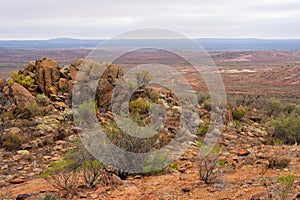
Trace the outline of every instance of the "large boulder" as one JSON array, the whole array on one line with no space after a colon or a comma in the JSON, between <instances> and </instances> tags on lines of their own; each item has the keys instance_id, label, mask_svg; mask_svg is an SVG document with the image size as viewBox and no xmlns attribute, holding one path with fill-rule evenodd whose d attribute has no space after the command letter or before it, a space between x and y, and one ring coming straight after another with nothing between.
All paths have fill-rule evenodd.
<instances>
[{"instance_id":1,"label":"large boulder","mask_svg":"<svg viewBox=\"0 0 300 200\"><path fill-rule=\"evenodd\" d=\"M4 92L8 97L12 103L13 103L18 106L24 106L31 102L34 102L35 100L35 98L26 88L21 85L17 83L13 83L9 88L9 86L5 86L4 88Z\"/></svg>"},{"instance_id":2,"label":"large boulder","mask_svg":"<svg viewBox=\"0 0 300 200\"><path fill-rule=\"evenodd\" d=\"M98 104L99 108L106 111L111 110L111 104L112 96L115 86L116 81L121 78L122 78L124 74L122 70L122 69L115 65L108 65L106 69L102 75L99 81L97 90L96 97Z\"/></svg>"},{"instance_id":3,"label":"large boulder","mask_svg":"<svg viewBox=\"0 0 300 200\"><path fill-rule=\"evenodd\" d=\"M10 86L6 86L2 89L4 93L11 103L12 104L13 104L20 110L22 110L27 107L29 103L35 102L35 98L26 88L21 85L17 83L14 83Z\"/></svg>"},{"instance_id":4,"label":"large boulder","mask_svg":"<svg viewBox=\"0 0 300 200\"><path fill-rule=\"evenodd\" d=\"M53 60L46 58L42 58L44 59L38 60L36 62L36 73L35 78L36 82L38 85L38 89L42 92L48 96L52 96L50 95L57 92L58 82L60 78L60 70L58 64L55 60Z\"/></svg>"}]
</instances>

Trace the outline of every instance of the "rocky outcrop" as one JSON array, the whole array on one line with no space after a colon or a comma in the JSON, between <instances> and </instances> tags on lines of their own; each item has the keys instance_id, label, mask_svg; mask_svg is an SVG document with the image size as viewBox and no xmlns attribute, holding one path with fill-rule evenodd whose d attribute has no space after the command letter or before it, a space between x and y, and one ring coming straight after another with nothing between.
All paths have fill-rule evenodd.
<instances>
[{"instance_id":1,"label":"rocky outcrop","mask_svg":"<svg viewBox=\"0 0 300 200\"><path fill-rule=\"evenodd\" d=\"M38 86L38 89L48 96L57 95L58 82L60 78L60 71L58 65L56 61L45 58L46 59L38 60L36 62L36 70L35 79Z\"/></svg>"},{"instance_id":2,"label":"rocky outcrop","mask_svg":"<svg viewBox=\"0 0 300 200\"><path fill-rule=\"evenodd\" d=\"M35 101L35 97L24 87L21 85L17 83L14 83L10 86L6 86L3 90L4 92L12 103L19 107L26 107L27 104Z\"/></svg>"},{"instance_id":3,"label":"rocky outcrop","mask_svg":"<svg viewBox=\"0 0 300 200\"><path fill-rule=\"evenodd\" d=\"M2 106L6 106L7 110L18 115L24 115L28 114L28 105L33 103L34 101L35 103L35 98L26 88L21 85L17 83L13 83L11 86L5 86L3 89L4 94L6 95L1 98L4 100Z\"/></svg>"},{"instance_id":4,"label":"rocky outcrop","mask_svg":"<svg viewBox=\"0 0 300 200\"><path fill-rule=\"evenodd\" d=\"M106 69L102 75L99 81L97 90L96 97L98 104L99 108L100 108L105 111L111 110L111 103L113 91L115 87L116 81L122 77L124 73L123 72L120 68L114 65L108 65Z\"/></svg>"}]
</instances>

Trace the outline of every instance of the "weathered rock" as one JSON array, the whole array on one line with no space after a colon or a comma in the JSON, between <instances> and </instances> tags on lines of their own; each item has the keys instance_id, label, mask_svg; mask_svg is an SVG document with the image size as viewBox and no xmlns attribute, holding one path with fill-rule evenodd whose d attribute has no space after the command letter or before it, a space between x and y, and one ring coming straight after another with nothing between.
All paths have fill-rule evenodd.
<instances>
[{"instance_id":1,"label":"weathered rock","mask_svg":"<svg viewBox=\"0 0 300 200\"><path fill-rule=\"evenodd\" d=\"M20 128L17 127L13 127L9 129L7 133L8 134L14 134L15 135L20 133L21 132Z\"/></svg>"},{"instance_id":2,"label":"weathered rock","mask_svg":"<svg viewBox=\"0 0 300 200\"><path fill-rule=\"evenodd\" d=\"M77 73L83 64L84 63L84 59L78 59L73 62L71 64L69 68L69 72L71 73L69 75L73 81L74 79L75 81Z\"/></svg>"},{"instance_id":3,"label":"weathered rock","mask_svg":"<svg viewBox=\"0 0 300 200\"><path fill-rule=\"evenodd\" d=\"M10 183L15 184L19 184L24 182L24 179L22 178L17 178L10 180Z\"/></svg>"},{"instance_id":4,"label":"weathered rock","mask_svg":"<svg viewBox=\"0 0 300 200\"><path fill-rule=\"evenodd\" d=\"M35 98L26 88L21 85L17 83L13 83L9 88L9 86L5 86L3 90L6 96L7 96L11 103L15 104L18 108L18 109L22 110L27 107L28 104L34 102L35 102Z\"/></svg>"},{"instance_id":5,"label":"weathered rock","mask_svg":"<svg viewBox=\"0 0 300 200\"><path fill-rule=\"evenodd\" d=\"M101 194L106 192L109 188L107 187L101 186L103 187L98 187L95 192L95 193L97 196Z\"/></svg>"},{"instance_id":6,"label":"weathered rock","mask_svg":"<svg viewBox=\"0 0 300 200\"><path fill-rule=\"evenodd\" d=\"M236 152L238 156L246 156L250 154L250 152L244 149L239 149L241 150L237 150Z\"/></svg>"},{"instance_id":7,"label":"weathered rock","mask_svg":"<svg viewBox=\"0 0 300 200\"><path fill-rule=\"evenodd\" d=\"M16 198L16 200L24 200L34 195L32 193L28 193L26 194L19 194Z\"/></svg>"},{"instance_id":8,"label":"weathered rock","mask_svg":"<svg viewBox=\"0 0 300 200\"><path fill-rule=\"evenodd\" d=\"M51 94L53 94L53 90L52 86L55 86L56 89L55 90L57 90L57 82L59 81L60 77L60 71L57 62L53 60L46 58L39 60L36 61L36 66L37 70L35 78L37 85L38 83L38 88L45 94L48 96ZM51 87L51 91L50 89Z\"/></svg>"},{"instance_id":9,"label":"weathered rock","mask_svg":"<svg viewBox=\"0 0 300 200\"><path fill-rule=\"evenodd\" d=\"M31 76L34 74L34 73L36 69L36 67L35 62L31 61L33 62L29 62L26 66L22 72L22 75L23 73L25 77L26 76L28 75L32 77L33 78L35 78Z\"/></svg>"},{"instance_id":10,"label":"weathered rock","mask_svg":"<svg viewBox=\"0 0 300 200\"><path fill-rule=\"evenodd\" d=\"M62 91L63 91L67 92L69 88L69 83L68 79L64 78L60 78L58 84L59 89Z\"/></svg>"},{"instance_id":11,"label":"weathered rock","mask_svg":"<svg viewBox=\"0 0 300 200\"><path fill-rule=\"evenodd\" d=\"M187 185L189 186L186 186L183 188L182 189L183 192L190 192L192 190L192 186L191 185Z\"/></svg>"},{"instance_id":12,"label":"weathered rock","mask_svg":"<svg viewBox=\"0 0 300 200\"><path fill-rule=\"evenodd\" d=\"M111 103L112 95L116 81L123 76L123 70L118 67L114 65L109 65L104 72L101 77L99 81L99 86L97 92L96 97L98 101L98 106L103 109L107 111L111 109L110 105Z\"/></svg>"}]
</instances>

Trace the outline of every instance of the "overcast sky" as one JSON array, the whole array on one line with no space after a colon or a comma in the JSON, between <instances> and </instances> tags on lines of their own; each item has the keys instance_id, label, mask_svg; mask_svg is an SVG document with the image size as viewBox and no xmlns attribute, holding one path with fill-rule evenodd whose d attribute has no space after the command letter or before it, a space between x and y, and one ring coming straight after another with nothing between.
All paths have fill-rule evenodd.
<instances>
[{"instance_id":1,"label":"overcast sky","mask_svg":"<svg viewBox=\"0 0 300 200\"><path fill-rule=\"evenodd\" d=\"M163 28L174 30L190 37L213 38L300 38L300 0L204 0L111 0L107 1L93 0L0 0L0 40L7 39L44 39L62 37L85 38L109 38L122 32L134 29L150 27Z\"/></svg>"}]
</instances>

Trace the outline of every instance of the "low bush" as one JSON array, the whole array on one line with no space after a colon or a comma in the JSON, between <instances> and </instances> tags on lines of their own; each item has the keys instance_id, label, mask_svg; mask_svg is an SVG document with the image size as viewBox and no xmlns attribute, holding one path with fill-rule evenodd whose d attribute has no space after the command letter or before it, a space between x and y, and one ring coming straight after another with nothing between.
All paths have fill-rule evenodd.
<instances>
[{"instance_id":1,"label":"low bush","mask_svg":"<svg viewBox=\"0 0 300 200\"><path fill-rule=\"evenodd\" d=\"M282 169L286 168L289 164L291 160L292 159L290 159L286 157L274 156L275 157L271 157L267 160L269 160L269 166L267 167L274 169Z\"/></svg>"},{"instance_id":2,"label":"low bush","mask_svg":"<svg viewBox=\"0 0 300 200\"><path fill-rule=\"evenodd\" d=\"M45 106L49 104L50 103L50 99L44 94L37 94L36 99L37 103L41 105L41 106Z\"/></svg>"},{"instance_id":3,"label":"low bush","mask_svg":"<svg viewBox=\"0 0 300 200\"><path fill-rule=\"evenodd\" d=\"M19 149L19 147L23 144L24 140L20 135L14 134L6 134L4 135L3 135L1 139L2 141L2 146L8 150L10 151Z\"/></svg>"},{"instance_id":4,"label":"low bush","mask_svg":"<svg viewBox=\"0 0 300 200\"><path fill-rule=\"evenodd\" d=\"M288 196L292 189L294 184L294 182L296 178L294 175L289 174L285 176L282 176L278 177L277 182L279 183L279 187L278 192L279 199L284 200L288 199Z\"/></svg>"},{"instance_id":5,"label":"low bush","mask_svg":"<svg viewBox=\"0 0 300 200\"><path fill-rule=\"evenodd\" d=\"M203 120L203 124L199 126L199 135L202 136L203 136L208 132L210 124L210 120L208 118L204 118Z\"/></svg>"},{"instance_id":6,"label":"low bush","mask_svg":"<svg viewBox=\"0 0 300 200\"><path fill-rule=\"evenodd\" d=\"M35 80L29 76L24 76L24 74L19 74L19 73L15 71L15 73L14 71L11 75L12 80L17 83L22 85L23 86L27 88L33 87L33 86L35 82Z\"/></svg>"},{"instance_id":7,"label":"low bush","mask_svg":"<svg viewBox=\"0 0 300 200\"><path fill-rule=\"evenodd\" d=\"M204 104L204 101L210 99L210 96L208 92L200 91L196 94L197 96L198 103L200 106L203 102Z\"/></svg>"},{"instance_id":8,"label":"low bush","mask_svg":"<svg viewBox=\"0 0 300 200\"><path fill-rule=\"evenodd\" d=\"M83 172L83 174L86 186L89 188L90 188L94 187L98 180L104 176L105 176L105 171L103 165L100 161L96 160L86 160L82 165L80 168Z\"/></svg>"},{"instance_id":9,"label":"low bush","mask_svg":"<svg viewBox=\"0 0 300 200\"><path fill-rule=\"evenodd\" d=\"M0 114L0 119L3 120L10 120L15 119L15 117L13 113L8 111L9 112L4 112Z\"/></svg>"},{"instance_id":10,"label":"low bush","mask_svg":"<svg viewBox=\"0 0 300 200\"><path fill-rule=\"evenodd\" d=\"M136 74L137 83L138 87L140 87L144 85L147 85L153 78L152 74L148 71L144 70L140 72L136 72L135 76Z\"/></svg>"},{"instance_id":11,"label":"low bush","mask_svg":"<svg viewBox=\"0 0 300 200\"><path fill-rule=\"evenodd\" d=\"M32 102L28 103L27 107L26 107L30 113L30 117L41 116L42 116L46 113L44 113L44 108L40 106L34 101L35 102Z\"/></svg>"},{"instance_id":12,"label":"low bush","mask_svg":"<svg viewBox=\"0 0 300 200\"><path fill-rule=\"evenodd\" d=\"M149 157L146 161L146 165L142 168L143 173L154 175L162 174L166 169L169 166L165 166L170 162L170 155L167 153L158 153L153 156Z\"/></svg>"},{"instance_id":13,"label":"low bush","mask_svg":"<svg viewBox=\"0 0 300 200\"><path fill-rule=\"evenodd\" d=\"M234 109L232 112L233 119L238 120L240 120L245 116L246 112L245 110L241 108L236 108L238 109Z\"/></svg>"},{"instance_id":14,"label":"low bush","mask_svg":"<svg viewBox=\"0 0 300 200\"><path fill-rule=\"evenodd\" d=\"M69 165L70 164L66 161L57 161L50 163L50 167L45 170L40 176L49 182L50 184L59 189L65 190L70 192L74 190L78 185L78 172L77 170L73 170L68 167Z\"/></svg>"},{"instance_id":15,"label":"low bush","mask_svg":"<svg viewBox=\"0 0 300 200\"><path fill-rule=\"evenodd\" d=\"M143 98L138 98L137 100L133 101L131 101L129 107L130 111L134 113L139 115L143 115L148 113L150 109L152 104L147 100L141 99Z\"/></svg>"},{"instance_id":16,"label":"low bush","mask_svg":"<svg viewBox=\"0 0 300 200\"><path fill-rule=\"evenodd\" d=\"M277 138L281 140L286 144L289 144L300 143L300 131L299 133L300 127L300 116L294 113L290 114L292 115L282 115L275 119L273 119L268 123L269 127L269 131L272 137Z\"/></svg>"},{"instance_id":17,"label":"low bush","mask_svg":"<svg viewBox=\"0 0 300 200\"><path fill-rule=\"evenodd\" d=\"M93 115L96 111L95 108L96 110L96 105L97 105L96 101L95 101L91 99L85 101L79 106L78 110L79 114L79 118L84 121L88 121L88 119L90 119L94 117Z\"/></svg>"},{"instance_id":18,"label":"low bush","mask_svg":"<svg viewBox=\"0 0 300 200\"><path fill-rule=\"evenodd\" d=\"M212 108L211 103L211 99L208 99L204 101L202 105L202 107L208 111L211 111L211 106Z\"/></svg>"},{"instance_id":19,"label":"low bush","mask_svg":"<svg viewBox=\"0 0 300 200\"><path fill-rule=\"evenodd\" d=\"M57 200L57 197L55 195L51 194L46 194L43 198L43 200Z\"/></svg>"},{"instance_id":20,"label":"low bush","mask_svg":"<svg viewBox=\"0 0 300 200\"><path fill-rule=\"evenodd\" d=\"M215 182L217 178L218 174L218 168L222 167L225 164L221 161L220 163L220 157L222 153L223 151L224 153L224 148L223 148L219 146L215 146L209 154L205 156L200 158L199 165L199 171L200 179L206 183L207 184L209 184ZM200 148L201 147L203 143L199 143Z\"/></svg>"},{"instance_id":21,"label":"low bush","mask_svg":"<svg viewBox=\"0 0 300 200\"><path fill-rule=\"evenodd\" d=\"M65 159L68 163L67 167L71 170L79 170L83 173L83 177L86 185L89 189L95 186L98 182L99 181L104 178L107 174L103 165L100 161L95 159L84 146L80 140L76 140L74 146L76 147L71 150L65 155Z\"/></svg>"}]
</instances>

